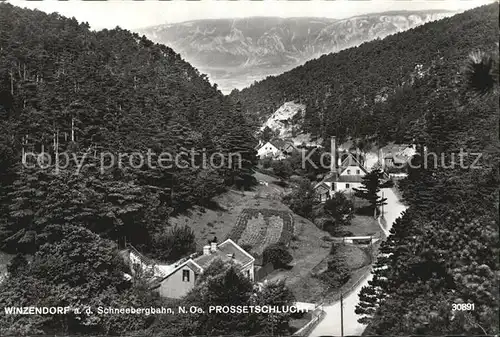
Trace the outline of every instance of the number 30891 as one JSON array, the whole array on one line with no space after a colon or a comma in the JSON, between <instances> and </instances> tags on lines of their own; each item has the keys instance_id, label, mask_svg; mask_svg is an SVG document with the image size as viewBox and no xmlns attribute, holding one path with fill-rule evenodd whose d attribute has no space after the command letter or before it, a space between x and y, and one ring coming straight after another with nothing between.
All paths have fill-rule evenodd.
<instances>
[{"instance_id":1,"label":"number 30891","mask_svg":"<svg viewBox=\"0 0 500 337\"><path fill-rule=\"evenodd\" d=\"M474 309L474 303L453 303L452 306L452 311L473 311Z\"/></svg>"}]
</instances>

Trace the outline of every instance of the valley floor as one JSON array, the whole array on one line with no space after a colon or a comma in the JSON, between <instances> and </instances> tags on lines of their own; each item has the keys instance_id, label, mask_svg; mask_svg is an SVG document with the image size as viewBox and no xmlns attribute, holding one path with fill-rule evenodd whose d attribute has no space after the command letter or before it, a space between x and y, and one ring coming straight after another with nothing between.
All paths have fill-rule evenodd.
<instances>
[{"instance_id":1,"label":"valley floor","mask_svg":"<svg viewBox=\"0 0 500 337\"><path fill-rule=\"evenodd\" d=\"M219 206L215 209L196 207L187 214L178 216L171 221L173 225L189 225L196 234L198 250L210 240L216 236L219 241L224 240L235 226L242 211L246 209L254 209L286 211L293 215L294 229L293 237L290 242L290 252L293 257L292 268L288 270L275 270L265 278L270 281L285 279L287 284L294 293L298 301L305 302L319 302L327 298L335 297L340 289L328 289L322 281L314 276L326 270L328 260L332 258L330 251L332 243L335 239L328 233L321 230L309 220L295 214L281 201L283 194L287 192L284 188L274 183L276 179L270 176L257 172L255 176L259 183L252 191L229 191L215 198L214 202ZM371 262L370 251L366 248L346 245L339 248L339 252L346 263L351 275L350 279L344 287L349 286L364 273ZM381 230L377 222L370 216L356 215L351 225L344 228L354 235L371 235L380 236Z\"/></svg>"}]
</instances>

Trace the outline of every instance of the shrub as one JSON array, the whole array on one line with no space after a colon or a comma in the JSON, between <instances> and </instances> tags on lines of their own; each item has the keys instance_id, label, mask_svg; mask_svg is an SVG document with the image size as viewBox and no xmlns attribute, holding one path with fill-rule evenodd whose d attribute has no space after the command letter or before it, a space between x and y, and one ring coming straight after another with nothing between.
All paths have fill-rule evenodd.
<instances>
[{"instance_id":1,"label":"shrub","mask_svg":"<svg viewBox=\"0 0 500 337\"><path fill-rule=\"evenodd\" d=\"M265 158L261 160L262 167L265 169L267 169L271 168L271 166L272 160L269 158Z\"/></svg>"},{"instance_id":2,"label":"shrub","mask_svg":"<svg viewBox=\"0 0 500 337\"><path fill-rule=\"evenodd\" d=\"M154 235L153 240L156 254L159 259L168 262L174 262L187 255L196 251L195 235L189 226L176 226L167 231L164 230Z\"/></svg>"},{"instance_id":3,"label":"shrub","mask_svg":"<svg viewBox=\"0 0 500 337\"><path fill-rule=\"evenodd\" d=\"M327 263L327 270L321 275L321 279L331 287L336 288L341 286L347 282L350 276L348 268L346 266L342 257L338 255L338 244L332 243L330 254L332 255L332 259Z\"/></svg>"},{"instance_id":4,"label":"shrub","mask_svg":"<svg viewBox=\"0 0 500 337\"><path fill-rule=\"evenodd\" d=\"M310 218L312 213L314 202L315 204L315 193L312 186L310 181L304 178L299 184L298 188L294 189L292 193L284 197L284 202L297 214L306 218Z\"/></svg>"},{"instance_id":5,"label":"shrub","mask_svg":"<svg viewBox=\"0 0 500 337\"><path fill-rule=\"evenodd\" d=\"M326 271L321 275L321 279L328 284L331 288L337 288L343 285L348 281L350 276L347 268L344 263L337 258L335 258L328 262L328 266Z\"/></svg>"},{"instance_id":6,"label":"shrub","mask_svg":"<svg viewBox=\"0 0 500 337\"><path fill-rule=\"evenodd\" d=\"M251 252L253 248L252 245L248 244L242 244L240 247L244 250L249 253Z\"/></svg>"},{"instance_id":7,"label":"shrub","mask_svg":"<svg viewBox=\"0 0 500 337\"><path fill-rule=\"evenodd\" d=\"M279 268L288 266L293 260L292 256L287 249L283 244L272 244L264 249L263 254L263 263L266 264L270 262L276 267Z\"/></svg>"},{"instance_id":8,"label":"shrub","mask_svg":"<svg viewBox=\"0 0 500 337\"><path fill-rule=\"evenodd\" d=\"M337 230L333 235L337 237L344 237L355 236L353 232L346 230Z\"/></svg>"},{"instance_id":9,"label":"shrub","mask_svg":"<svg viewBox=\"0 0 500 337\"><path fill-rule=\"evenodd\" d=\"M340 192L336 192L331 199L327 200L324 204L324 212L329 215L335 220L333 224L337 226L342 226L349 225L352 218L353 218L354 208L352 201L347 198L344 193Z\"/></svg>"},{"instance_id":10,"label":"shrub","mask_svg":"<svg viewBox=\"0 0 500 337\"><path fill-rule=\"evenodd\" d=\"M280 187L284 188L288 188L289 186L289 184L285 181L273 181L272 183Z\"/></svg>"},{"instance_id":11,"label":"shrub","mask_svg":"<svg viewBox=\"0 0 500 337\"><path fill-rule=\"evenodd\" d=\"M272 165L273 172L280 178L284 180L284 179L288 179L293 173L293 169L288 161L282 160L284 161L273 161L271 165Z\"/></svg>"}]
</instances>

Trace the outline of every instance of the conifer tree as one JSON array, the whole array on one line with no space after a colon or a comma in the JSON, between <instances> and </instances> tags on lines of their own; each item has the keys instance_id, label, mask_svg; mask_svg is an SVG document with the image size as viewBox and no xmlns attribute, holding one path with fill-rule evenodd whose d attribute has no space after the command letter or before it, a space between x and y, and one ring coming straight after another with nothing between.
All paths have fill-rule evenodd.
<instances>
[{"instance_id":1,"label":"conifer tree","mask_svg":"<svg viewBox=\"0 0 500 337\"><path fill-rule=\"evenodd\" d=\"M363 177L362 184L362 188L352 188L355 192L355 196L369 201L371 207L374 213L375 218L377 213L377 208L381 206L386 204L387 199L380 196L379 195L381 183L381 179L383 178L383 172L378 168L376 168L370 172Z\"/></svg>"}]
</instances>

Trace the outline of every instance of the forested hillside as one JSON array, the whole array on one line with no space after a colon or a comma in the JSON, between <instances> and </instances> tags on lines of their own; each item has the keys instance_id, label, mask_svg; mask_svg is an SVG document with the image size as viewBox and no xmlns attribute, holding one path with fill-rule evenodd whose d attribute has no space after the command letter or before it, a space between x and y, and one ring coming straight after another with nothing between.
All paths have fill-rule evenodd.
<instances>
[{"instance_id":1,"label":"forested hillside","mask_svg":"<svg viewBox=\"0 0 500 337\"><path fill-rule=\"evenodd\" d=\"M379 40L372 41L334 54L325 55L281 75L268 78L240 91L234 90L230 96L242 102L243 108L250 116L258 116L257 127L280 106L288 101L306 104L303 131L322 137L335 135L341 139L348 137L363 137L378 138L382 141L396 141L411 140L412 130L417 129L425 110L416 99L427 92L434 91L437 74L444 74L446 81L453 81L470 52L478 47L487 52L494 49L498 40L498 4L492 4L434 22Z\"/></svg>"},{"instance_id":2,"label":"forested hillside","mask_svg":"<svg viewBox=\"0 0 500 337\"><path fill-rule=\"evenodd\" d=\"M117 243L131 243L143 251L167 261L175 258L175 254L191 253L192 234L182 229L176 232L188 240L187 251L173 251L172 238L167 222L169 215L183 210L191 205L205 203L228 186L248 187L253 183L248 171L253 164L253 138L243 120L239 107L210 85L207 79L171 49L119 28L94 32L85 24L58 15L22 9L2 2L0 8L0 250L17 255L9 271L9 278L0 285L0 306L73 306L106 304L118 306L142 306L148 295L124 280L123 272L127 270L117 258ZM65 333L119 333L145 327L149 318L118 319L70 314L63 317L3 316L0 320L0 334ZM175 155L192 149L196 151L232 153L239 151L243 155L242 167L189 165L185 168L163 168L158 166L153 155L153 165L139 165L130 153L165 152ZM22 152L44 152L53 161L22 164ZM59 169L55 165L56 155L64 153L83 161L83 168L72 162L68 167L62 157ZM102 153L123 156L123 167L103 160ZM196 165L202 159L195 157Z\"/></svg>"},{"instance_id":3,"label":"forested hillside","mask_svg":"<svg viewBox=\"0 0 500 337\"><path fill-rule=\"evenodd\" d=\"M154 152L178 153L183 150L205 151L208 155L214 151L251 153L253 141L236 106L210 85L206 78L168 47L154 43L120 28L92 33L87 25L58 15L20 9L2 3L0 13L0 98L2 161L3 203L1 240L5 243L20 241L29 244L37 238L26 233L43 231L44 224L56 222L49 217L59 217L64 223L69 215L73 221L84 221L89 228L99 218L97 231L116 234L118 226L127 226L127 221L132 221L136 232L149 206L157 212L159 206L150 202L162 204L164 211L184 209L194 203L203 203L224 189L224 185L250 185L252 180L244 172L251 164L251 156L242 169L219 169L190 167L186 169L163 169L151 164L133 170L126 155L123 167L115 165L104 172L86 167L90 164L102 165L100 153L106 151L113 155ZM74 153L85 160L82 173L74 177L74 166L53 176L54 167L27 169L21 166L22 146L25 151L46 152L54 157L56 151ZM75 201L71 193L78 189L81 200ZM161 220L165 214L154 214Z\"/></svg>"},{"instance_id":4,"label":"forested hillside","mask_svg":"<svg viewBox=\"0 0 500 337\"><path fill-rule=\"evenodd\" d=\"M498 243L499 238L498 199L500 151L498 127L499 94L498 87L498 51L493 54L476 54L471 58L458 83L446 82L446 76L437 77L438 84L434 93L440 98L441 105L425 96L419 98L427 107L425 124L421 125L422 146L427 146L428 156L420 150L420 155L414 157L408 177L398 185L403 198L410 208L395 222L388 240L382 244L372 280L360 293L360 303L355 311L363 317L359 321L369 324L366 335L498 335L499 317L498 289L499 285L498 273L500 269ZM469 88L462 88L459 83L469 83Z\"/></svg>"}]
</instances>

